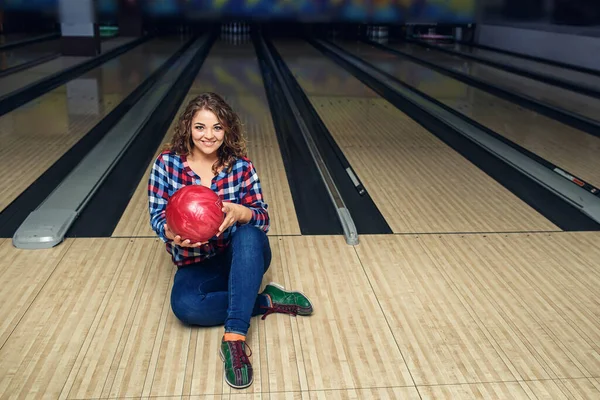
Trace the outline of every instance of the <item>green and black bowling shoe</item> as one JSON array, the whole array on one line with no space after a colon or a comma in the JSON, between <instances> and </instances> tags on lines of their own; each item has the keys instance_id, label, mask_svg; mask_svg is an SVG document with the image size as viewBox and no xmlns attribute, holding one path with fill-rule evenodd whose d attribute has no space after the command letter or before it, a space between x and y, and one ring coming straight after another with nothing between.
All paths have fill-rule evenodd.
<instances>
[{"instance_id":1,"label":"green and black bowling shoe","mask_svg":"<svg viewBox=\"0 0 600 400\"><path fill-rule=\"evenodd\" d=\"M269 296L271 300L271 307L262 307L267 309L266 313L262 316L263 321L269 314L276 313L285 313L285 314L306 316L312 314L313 310L313 306L307 296L298 291L288 291L282 286L272 282L267 285L261 294Z\"/></svg>"},{"instance_id":2,"label":"green and black bowling shoe","mask_svg":"<svg viewBox=\"0 0 600 400\"><path fill-rule=\"evenodd\" d=\"M238 389L242 389L251 385L253 381L253 369L249 359L249 355L246 354L246 348L250 349L244 341L222 341L221 343L220 354L224 364L224 377L226 382L232 387Z\"/></svg>"},{"instance_id":3,"label":"green and black bowling shoe","mask_svg":"<svg viewBox=\"0 0 600 400\"><path fill-rule=\"evenodd\" d=\"M227 383L232 387L238 389L248 388L253 383L253 370L249 358L251 354L247 355L245 350L250 348L244 341L221 341L220 354L224 364L224 377ZM288 291L282 286L276 283L270 283L265 288L261 294L269 296L271 303L269 307L262 307L267 310L262 317L264 320L269 314L276 313L281 313L293 315L300 315L304 316L312 314L313 307L309 299L303 293L296 291Z\"/></svg>"}]
</instances>

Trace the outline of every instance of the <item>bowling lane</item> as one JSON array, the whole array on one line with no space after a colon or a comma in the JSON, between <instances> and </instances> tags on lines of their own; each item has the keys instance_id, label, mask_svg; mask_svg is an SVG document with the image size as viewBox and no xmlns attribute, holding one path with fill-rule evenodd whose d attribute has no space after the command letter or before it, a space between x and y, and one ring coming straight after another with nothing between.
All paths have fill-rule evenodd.
<instances>
[{"instance_id":1,"label":"bowling lane","mask_svg":"<svg viewBox=\"0 0 600 400\"><path fill-rule=\"evenodd\" d=\"M14 43L41 37L47 36L50 34L32 33L13 33L11 34L4 34L0 35L0 46L7 45L11 45Z\"/></svg>"},{"instance_id":2,"label":"bowling lane","mask_svg":"<svg viewBox=\"0 0 600 400\"><path fill-rule=\"evenodd\" d=\"M417 45L400 42L392 42L388 46L457 72L462 73L509 91L532 98L540 102L569 111L575 114L600 122L600 99L584 95L505 71L470 60L444 53L440 51L426 49Z\"/></svg>"},{"instance_id":3,"label":"bowling lane","mask_svg":"<svg viewBox=\"0 0 600 400\"><path fill-rule=\"evenodd\" d=\"M354 43L336 43L352 54L362 58L418 90L435 98L446 105L489 128L497 133L565 170L600 188L600 159L597 155L600 151L600 138L585 133L536 112L520 107L515 104L420 65L366 44Z\"/></svg>"},{"instance_id":4,"label":"bowling lane","mask_svg":"<svg viewBox=\"0 0 600 400\"><path fill-rule=\"evenodd\" d=\"M269 235L297 235L301 234L290 189L273 124L258 62L252 42L247 36L236 37L237 44L225 39L217 40L194 81L184 101L163 140L163 144L169 141L177 118L187 103L193 96L205 91L211 91L222 95L239 115L242 121L247 141L248 155L254 164L260 177L265 199L268 203L271 220ZM114 231L112 236L131 237L155 236L149 225L147 188L147 181L152 164L150 164L126 210Z\"/></svg>"},{"instance_id":5,"label":"bowling lane","mask_svg":"<svg viewBox=\"0 0 600 400\"><path fill-rule=\"evenodd\" d=\"M143 44L28 103L0 117L0 169L11 172L0 176L0 211L7 207L12 201L109 113L127 96L158 68L184 43L183 39L177 38L153 40Z\"/></svg>"},{"instance_id":6,"label":"bowling lane","mask_svg":"<svg viewBox=\"0 0 600 400\"><path fill-rule=\"evenodd\" d=\"M600 91L600 76L578 71L572 69L520 57L491 50L473 47L467 45L455 44L457 45L443 46L443 47L463 53L476 56L488 60L519 68L536 73L582 86L586 86L594 89Z\"/></svg>"},{"instance_id":7,"label":"bowling lane","mask_svg":"<svg viewBox=\"0 0 600 400\"><path fill-rule=\"evenodd\" d=\"M363 183L378 207L395 233L483 232L538 231L555 230L559 229L514 195L391 104L373 92L354 77L307 43L292 43L281 40L274 42L277 48Z\"/></svg>"},{"instance_id":8,"label":"bowling lane","mask_svg":"<svg viewBox=\"0 0 600 400\"><path fill-rule=\"evenodd\" d=\"M32 44L3 51L0 51L0 71L4 71L8 69L46 57L56 54L60 51L60 40L56 39Z\"/></svg>"},{"instance_id":9,"label":"bowling lane","mask_svg":"<svg viewBox=\"0 0 600 400\"><path fill-rule=\"evenodd\" d=\"M91 57L83 57L61 56L60 57L25 70L0 78L0 97L8 95L12 92L20 89L46 77L91 59ZM135 38L116 38L102 42L102 52L104 53L129 42L135 40Z\"/></svg>"}]
</instances>

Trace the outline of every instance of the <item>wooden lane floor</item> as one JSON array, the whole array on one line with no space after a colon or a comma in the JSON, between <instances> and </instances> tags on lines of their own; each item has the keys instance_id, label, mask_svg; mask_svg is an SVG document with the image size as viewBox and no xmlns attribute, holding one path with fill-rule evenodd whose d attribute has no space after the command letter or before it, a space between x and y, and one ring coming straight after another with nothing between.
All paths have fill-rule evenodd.
<instances>
[{"instance_id":1,"label":"wooden lane floor","mask_svg":"<svg viewBox=\"0 0 600 400\"><path fill-rule=\"evenodd\" d=\"M224 383L222 364L217 354L222 327L204 328L183 326L170 311L170 290L175 270L161 241L155 238L70 238L54 249L31 251L14 248L8 239L0 241L0 302L0 371L0 396L77 399L206 396L198 398L381 399L564 398L595 399L600 396L599 295L600 272L597 267L599 232L534 234L410 235L362 236L359 246L347 246L341 236L309 236L269 237L274 258L263 282L275 281L308 294L316 309L311 317L294 317L278 314L252 320L248 342L253 351L254 383L248 390L232 390Z\"/></svg>"},{"instance_id":2,"label":"wooden lane floor","mask_svg":"<svg viewBox=\"0 0 600 400\"><path fill-rule=\"evenodd\" d=\"M18 90L56 73L86 61L91 57L60 56L60 57L25 70L0 78L0 97L8 95L12 92ZM102 42L102 52L107 52L117 47L122 46L136 39L132 37L119 37Z\"/></svg>"},{"instance_id":3,"label":"wooden lane floor","mask_svg":"<svg viewBox=\"0 0 600 400\"><path fill-rule=\"evenodd\" d=\"M143 44L28 103L0 117L0 167L6 170L11 169L12 173L1 175L0 184L3 189L0 195L0 211L7 207L11 202L108 114L174 53L180 44L177 39L158 39Z\"/></svg>"},{"instance_id":4,"label":"wooden lane floor","mask_svg":"<svg viewBox=\"0 0 600 400\"><path fill-rule=\"evenodd\" d=\"M18 33L0 34L0 46L11 45L28 40L31 40L39 38L43 38L54 33L50 32L40 33L42 32L34 33L29 33Z\"/></svg>"},{"instance_id":5,"label":"wooden lane floor","mask_svg":"<svg viewBox=\"0 0 600 400\"><path fill-rule=\"evenodd\" d=\"M600 99L582 94L508 72L474 61L451 55L440 51L428 50L418 45L403 43L390 43L389 47L400 50L438 65L470 76L509 91L527 96L543 103L581 115L594 121L600 121Z\"/></svg>"},{"instance_id":6,"label":"wooden lane floor","mask_svg":"<svg viewBox=\"0 0 600 400\"><path fill-rule=\"evenodd\" d=\"M211 91L222 95L240 116L247 140L248 155L257 169L271 218L270 235L292 235L301 234L283 162L279 148L255 52L251 42L240 45L233 45L224 40L219 40L214 45L194 82L190 88L189 92L165 136L162 143L167 143L171 138L177 118L187 103L193 96L206 91ZM139 237L156 236L150 226L148 207L147 185L152 163L150 163L127 208L112 235L114 237ZM163 146L161 145L154 155L158 155Z\"/></svg>"},{"instance_id":7,"label":"wooden lane floor","mask_svg":"<svg viewBox=\"0 0 600 400\"><path fill-rule=\"evenodd\" d=\"M393 55L369 45L358 43L338 43L342 48L372 64L418 90L434 98L462 114L483 125L529 151L595 186L600 188L600 158L596 156L600 151L600 138L583 132L543 115L522 107L416 63Z\"/></svg>"},{"instance_id":8,"label":"wooden lane floor","mask_svg":"<svg viewBox=\"0 0 600 400\"><path fill-rule=\"evenodd\" d=\"M385 100L373 94L371 90L308 44L276 42L275 45L345 155L388 223L395 233L436 232L497 232L558 230L556 226L407 116ZM314 95L308 88L321 86L321 91ZM366 96L358 95L356 87L360 85Z\"/></svg>"},{"instance_id":9,"label":"wooden lane floor","mask_svg":"<svg viewBox=\"0 0 600 400\"><path fill-rule=\"evenodd\" d=\"M588 86L600 91L600 76L569 68L529 59L513 55L486 49L473 47L466 45L456 45L456 47L452 46L449 48L469 55L473 55L488 60L523 69L532 72L573 83L582 86Z\"/></svg>"},{"instance_id":10,"label":"wooden lane floor","mask_svg":"<svg viewBox=\"0 0 600 400\"><path fill-rule=\"evenodd\" d=\"M55 54L60 52L60 39L55 39L23 46L2 51L0 49L0 72L27 63Z\"/></svg>"},{"instance_id":11,"label":"wooden lane floor","mask_svg":"<svg viewBox=\"0 0 600 400\"><path fill-rule=\"evenodd\" d=\"M9 34L0 34L0 45L7 45L26 40L32 39L39 36L43 36L46 34L30 33L13 33Z\"/></svg>"}]
</instances>

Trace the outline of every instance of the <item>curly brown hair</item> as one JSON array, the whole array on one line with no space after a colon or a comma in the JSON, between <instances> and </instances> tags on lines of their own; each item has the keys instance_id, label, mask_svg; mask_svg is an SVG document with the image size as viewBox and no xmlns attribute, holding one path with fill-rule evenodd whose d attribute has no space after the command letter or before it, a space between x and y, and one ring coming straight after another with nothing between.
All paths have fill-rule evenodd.
<instances>
[{"instance_id":1,"label":"curly brown hair","mask_svg":"<svg viewBox=\"0 0 600 400\"><path fill-rule=\"evenodd\" d=\"M165 148L179 155L187 155L191 154L194 147L191 131L192 120L198 111L205 110L212 111L222 125L225 132L223 143L217 151L218 159L213 166L212 170L215 174L222 168L227 168L228 172L230 171L236 158L247 157L246 141L242 129L242 125L239 117L222 97L215 93L211 92L206 92L197 96L190 101L183 112L179 117L171 142L166 145Z\"/></svg>"}]
</instances>

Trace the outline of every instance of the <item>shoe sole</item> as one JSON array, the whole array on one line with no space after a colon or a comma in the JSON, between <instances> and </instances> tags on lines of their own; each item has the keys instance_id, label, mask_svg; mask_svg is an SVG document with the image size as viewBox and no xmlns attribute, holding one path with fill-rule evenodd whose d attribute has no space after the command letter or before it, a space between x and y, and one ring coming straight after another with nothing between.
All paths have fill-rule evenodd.
<instances>
[{"instance_id":1,"label":"shoe sole","mask_svg":"<svg viewBox=\"0 0 600 400\"><path fill-rule=\"evenodd\" d=\"M313 306L312 302L309 297L302 292L300 291L290 291L280 284L275 282L271 282L268 284L278 288L283 291L287 293L296 293L300 294L305 297L308 301L311 307L310 308L310 313L304 314L298 314L301 315L308 315L312 314L313 310ZM299 307L302 309L304 308Z\"/></svg>"},{"instance_id":2,"label":"shoe sole","mask_svg":"<svg viewBox=\"0 0 600 400\"><path fill-rule=\"evenodd\" d=\"M251 380L248 384L241 386L237 386L233 384L232 384L227 380L226 371L224 371L223 377L225 382L230 386L233 388L238 389L243 389L248 387L252 385L254 378L254 376L253 375ZM221 359L225 366L225 359L221 349L220 351L219 349L219 354Z\"/></svg>"}]
</instances>

